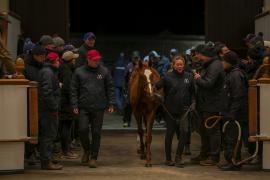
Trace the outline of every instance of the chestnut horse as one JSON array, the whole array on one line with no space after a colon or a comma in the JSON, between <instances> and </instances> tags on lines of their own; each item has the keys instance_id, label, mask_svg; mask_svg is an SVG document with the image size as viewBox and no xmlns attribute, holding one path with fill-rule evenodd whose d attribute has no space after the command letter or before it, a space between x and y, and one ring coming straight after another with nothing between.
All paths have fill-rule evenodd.
<instances>
[{"instance_id":1,"label":"chestnut horse","mask_svg":"<svg viewBox=\"0 0 270 180\"><path fill-rule=\"evenodd\" d=\"M152 68L152 62L150 61L146 63L139 61L137 66L132 73L129 84L130 103L132 107L133 113L137 122L138 133L140 140L140 148L137 152L141 154L141 159L146 158L146 162L145 167L151 167L151 150L152 134L152 130L154 118L155 111L158 106L158 100L155 98L153 84L157 83L161 78L156 70ZM143 138L144 134L143 125L144 124L146 128L146 132L145 143ZM161 92L155 92L156 94Z\"/></svg>"}]
</instances>

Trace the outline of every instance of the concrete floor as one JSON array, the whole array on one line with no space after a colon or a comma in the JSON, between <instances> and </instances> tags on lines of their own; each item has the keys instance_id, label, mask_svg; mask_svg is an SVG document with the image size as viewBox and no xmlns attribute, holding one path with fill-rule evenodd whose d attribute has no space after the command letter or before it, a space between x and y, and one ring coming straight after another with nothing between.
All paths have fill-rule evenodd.
<instances>
[{"instance_id":1,"label":"concrete floor","mask_svg":"<svg viewBox=\"0 0 270 180\"><path fill-rule=\"evenodd\" d=\"M198 179L202 180L233 179L241 179L250 180L255 179L266 180L270 180L270 173L261 171L256 166L244 166L240 172L223 172L215 167L204 167L197 165L193 165L189 162L190 156L185 156L186 166L185 168L168 167L163 164L164 160L164 150L163 146L164 140L164 132L158 131L153 134L152 157L153 168L144 168L144 161L139 159L139 157L136 153L136 132L107 131L103 132L101 149L98 162L99 166L97 169L91 169L86 166L82 166L80 163L80 159L76 160L63 160L64 169L59 171L48 171L40 170L38 165L36 166L26 166L24 174L10 175L0 176L0 179L9 180L21 180L64 179L81 180L86 179L97 180L127 180L134 180L145 179L149 180L166 179L174 180L185 179L193 180ZM195 134L192 137L192 156L198 155L199 150L199 136Z\"/></svg>"}]
</instances>

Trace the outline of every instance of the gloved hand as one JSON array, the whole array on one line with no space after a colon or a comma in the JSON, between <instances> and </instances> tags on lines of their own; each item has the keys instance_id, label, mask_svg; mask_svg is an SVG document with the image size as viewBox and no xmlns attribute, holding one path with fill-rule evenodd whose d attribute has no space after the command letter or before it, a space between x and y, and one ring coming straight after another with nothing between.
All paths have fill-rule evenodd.
<instances>
[{"instance_id":1,"label":"gloved hand","mask_svg":"<svg viewBox=\"0 0 270 180\"><path fill-rule=\"evenodd\" d=\"M191 111L197 110L196 109L196 103L194 101L191 105Z\"/></svg>"},{"instance_id":2,"label":"gloved hand","mask_svg":"<svg viewBox=\"0 0 270 180\"><path fill-rule=\"evenodd\" d=\"M55 116L59 116L60 114L60 112L56 111L55 112L51 112L52 115Z\"/></svg>"}]
</instances>

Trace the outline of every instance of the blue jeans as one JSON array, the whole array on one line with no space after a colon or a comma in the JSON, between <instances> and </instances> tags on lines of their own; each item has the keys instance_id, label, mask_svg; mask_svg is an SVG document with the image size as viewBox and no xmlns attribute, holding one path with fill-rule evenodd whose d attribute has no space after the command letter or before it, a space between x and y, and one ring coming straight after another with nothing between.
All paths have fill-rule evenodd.
<instances>
[{"instance_id":1,"label":"blue jeans","mask_svg":"<svg viewBox=\"0 0 270 180\"><path fill-rule=\"evenodd\" d=\"M116 103L116 107L117 111L118 111L122 110L123 106L123 96L122 89L123 91L122 87L115 87L115 93Z\"/></svg>"}]
</instances>

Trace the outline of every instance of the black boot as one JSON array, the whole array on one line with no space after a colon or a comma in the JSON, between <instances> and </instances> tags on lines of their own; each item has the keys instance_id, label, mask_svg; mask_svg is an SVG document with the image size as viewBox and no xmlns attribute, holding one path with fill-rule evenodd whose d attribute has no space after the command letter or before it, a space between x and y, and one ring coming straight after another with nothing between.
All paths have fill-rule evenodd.
<instances>
[{"instance_id":1,"label":"black boot","mask_svg":"<svg viewBox=\"0 0 270 180\"><path fill-rule=\"evenodd\" d=\"M176 156L175 161L175 166L180 168L184 168L184 161L183 161L181 156Z\"/></svg>"}]
</instances>

